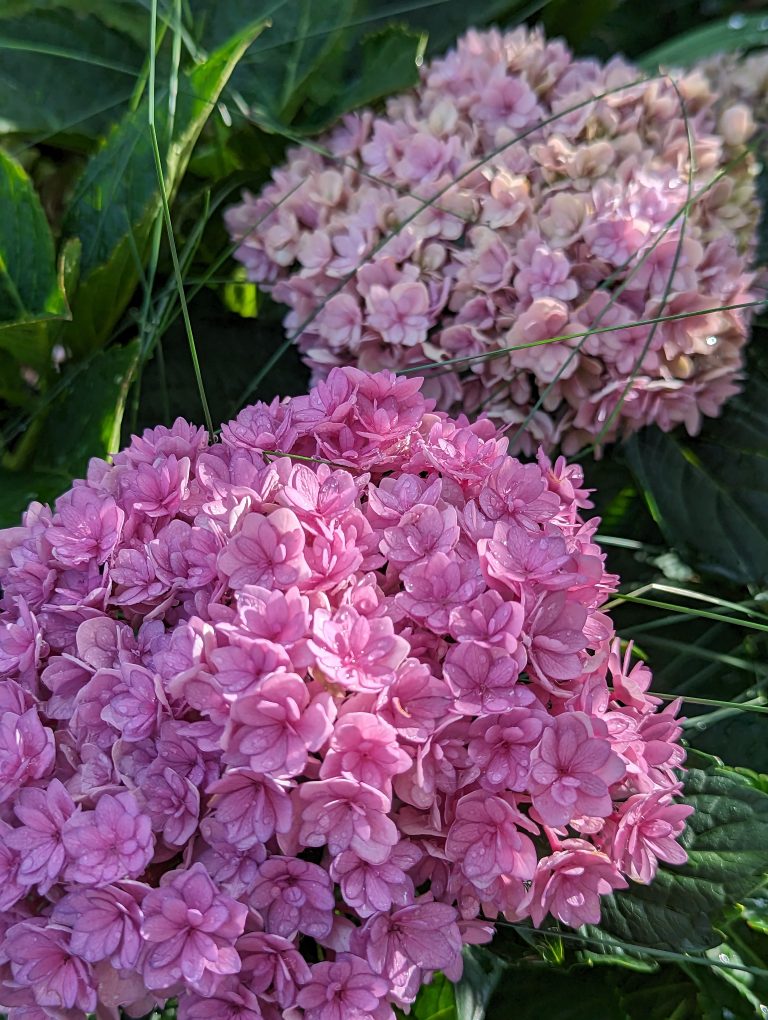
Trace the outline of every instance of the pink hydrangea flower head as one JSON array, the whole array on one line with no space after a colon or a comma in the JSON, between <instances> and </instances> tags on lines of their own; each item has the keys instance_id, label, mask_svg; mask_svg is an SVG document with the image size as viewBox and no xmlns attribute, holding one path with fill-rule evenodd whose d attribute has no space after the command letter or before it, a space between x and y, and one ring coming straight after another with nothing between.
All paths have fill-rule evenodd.
<instances>
[{"instance_id":1,"label":"pink hydrangea flower head","mask_svg":"<svg viewBox=\"0 0 768 1020\"><path fill-rule=\"evenodd\" d=\"M34 707L20 713L9 711L0 714L0 804L11 799L19 788L27 782L41 779L51 771L54 760L54 743L53 732L42 724L38 712Z\"/></svg>"},{"instance_id":2,"label":"pink hydrangea flower head","mask_svg":"<svg viewBox=\"0 0 768 1020\"><path fill-rule=\"evenodd\" d=\"M77 1010L88 1013L95 1009L97 999L91 967L71 950L69 943L69 930L65 927L34 916L15 925L5 935L4 945L16 985L31 990L35 1002L44 1009Z\"/></svg>"},{"instance_id":3,"label":"pink hydrangea flower head","mask_svg":"<svg viewBox=\"0 0 768 1020\"><path fill-rule=\"evenodd\" d=\"M54 777L47 788L25 788L20 791L13 811L21 825L8 833L5 842L7 846L15 848L22 856L18 868L18 878L27 885L37 884L41 893L46 893L58 878L63 870L67 857L63 839L63 831L68 820L75 811L75 804L63 784Z\"/></svg>"},{"instance_id":4,"label":"pink hydrangea flower head","mask_svg":"<svg viewBox=\"0 0 768 1020\"><path fill-rule=\"evenodd\" d=\"M638 84L640 71L619 57L603 64L573 56L561 41L547 41L540 29L467 33L448 54L424 65L415 89L389 99L383 112L364 111L321 139L327 154L296 146L256 200L249 193L224 218L247 274L289 308L284 324L318 383L346 364L369 370L400 370L432 362L428 388L443 410L484 411L510 427L532 418L533 428L510 433L515 447L531 453L539 441L571 451L594 439L604 444L653 422L666 430L682 424L692 433L738 389L752 308L733 309L715 318L706 310L759 300L752 264L759 218L754 161L744 151L760 119L749 112L765 108L764 59L708 61L704 68ZM686 211L685 237L678 234L678 217L690 183L696 199ZM696 313L653 327L634 324L682 310Z\"/></svg>"},{"instance_id":5,"label":"pink hydrangea flower head","mask_svg":"<svg viewBox=\"0 0 768 1020\"><path fill-rule=\"evenodd\" d=\"M601 834L601 841L605 846L607 837L611 836L610 853L622 871L635 881L647 884L652 881L660 860L677 865L687 862L687 854L677 841L684 828L685 820L694 810L690 805L673 803L669 791L654 791L647 794L635 794L621 805L618 821L609 822L605 835Z\"/></svg>"},{"instance_id":6,"label":"pink hydrangea flower head","mask_svg":"<svg viewBox=\"0 0 768 1020\"><path fill-rule=\"evenodd\" d=\"M85 961L94 964L108 958L117 969L132 970L136 967L143 944L140 932L142 919L141 902L147 889L137 883L126 882L119 885L86 888L68 894L55 905L54 919L71 928L70 944L73 952Z\"/></svg>"},{"instance_id":7,"label":"pink hydrangea flower head","mask_svg":"<svg viewBox=\"0 0 768 1020\"><path fill-rule=\"evenodd\" d=\"M293 1016L393 1020L437 970L458 981L462 946L489 941L495 916L540 924L548 912L567 924L596 923L602 897L632 880L651 881L660 862L673 867L686 859L679 841L690 808L678 802L684 757L677 703L661 707L648 666L623 653L605 606L618 583L597 540L581 468L540 452L531 464L509 457L506 435L489 419L451 419L424 395L420 379L339 367L306 396L244 410L211 447L203 431L182 422L146 433L109 462L97 461L52 512L36 504L0 541L0 995L13 1016L142 1015L175 996L181 1020L293 1020ZM408 147L363 119L353 137L388 167L405 162L440 181L461 165L463 92L479 88L490 111L500 63L509 59L499 36L491 64L472 60L474 77L455 94L449 81L433 118L444 142ZM470 200L415 218L406 242L360 274L366 297L378 286L398 300L406 330L423 285L432 311L449 299L440 282L419 280L406 263L415 246L463 237L463 217L480 215ZM457 310L457 329L481 332L494 328L495 280L511 280L526 268L484 239L481 290ZM347 172L322 178L300 215L322 232L345 194ZM528 221L525 150L508 155L514 194L505 206L497 182L495 215ZM353 233L301 249L308 266L348 258L360 239ZM582 278L583 264L566 256L536 268L553 286ZM584 196L605 152L600 148L568 169ZM269 243L289 257L298 214L291 211ZM580 233L587 210L554 205L563 233ZM649 222L667 199L662 187L655 199L636 195ZM549 51L529 83L537 103L546 61L562 57ZM530 250L560 248L544 228ZM373 234L377 218L362 218L355 231ZM323 162L315 156L297 181ZM511 88L498 101L518 102Z\"/></svg>"},{"instance_id":8,"label":"pink hydrangea flower head","mask_svg":"<svg viewBox=\"0 0 768 1020\"><path fill-rule=\"evenodd\" d=\"M504 875L530 882L536 868L537 858L533 842L520 828L536 833L538 828L506 799L479 790L465 795L457 803L455 817L446 840L446 854L450 860L459 862L464 875L476 886L480 888L490 885L495 878Z\"/></svg>"},{"instance_id":9,"label":"pink hydrangea flower head","mask_svg":"<svg viewBox=\"0 0 768 1020\"><path fill-rule=\"evenodd\" d=\"M302 822L299 837L306 846L320 846L327 844L332 855L336 855L350 848L363 859L375 864L383 862L398 839L396 827L387 814L389 801L385 794L366 784L347 778L333 778L301 785L299 792L302 803Z\"/></svg>"}]
</instances>

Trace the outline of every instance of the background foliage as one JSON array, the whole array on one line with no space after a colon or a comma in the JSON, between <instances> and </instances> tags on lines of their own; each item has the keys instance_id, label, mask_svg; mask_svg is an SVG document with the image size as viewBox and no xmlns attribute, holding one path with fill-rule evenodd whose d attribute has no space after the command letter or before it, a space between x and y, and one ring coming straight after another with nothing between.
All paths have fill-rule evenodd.
<instances>
[{"instance_id":1,"label":"background foliage","mask_svg":"<svg viewBox=\"0 0 768 1020\"><path fill-rule=\"evenodd\" d=\"M131 432L182 416L202 421L205 407L214 423L234 414L246 400L305 391L307 373L283 338L281 312L234 268L220 213L244 186L256 192L292 141L307 139L348 110L410 86L422 59L446 49L469 24L543 22L549 34L564 35L579 53L606 57L622 51L648 68L687 64L725 49L749 50L768 43L768 19L760 1L664 0L653 13L629 0L474 0L160 0L6 0L0 11L0 473L0 526L13 525L30 499L51 500L87 469L88 458L113 452ZM692 749L685 796L698 808L687 834L689 865L662 870L657 884L619 892L606 907L602 927L577 933L501 925L493 947L468 951L464 981L455 988L438 975L410 1014L418 1020L494 1020L549 1015L562 1020L682 1020L768 1016L768 896L760 890L768 867L768 665L766 595L768 573L768 322L757 319L745 391L696 438L647 430L587 469L605 542L624 581L615 614L618 628L653 665L657 693L686 698L686 735Z\"/></svg>"}]
</instances>

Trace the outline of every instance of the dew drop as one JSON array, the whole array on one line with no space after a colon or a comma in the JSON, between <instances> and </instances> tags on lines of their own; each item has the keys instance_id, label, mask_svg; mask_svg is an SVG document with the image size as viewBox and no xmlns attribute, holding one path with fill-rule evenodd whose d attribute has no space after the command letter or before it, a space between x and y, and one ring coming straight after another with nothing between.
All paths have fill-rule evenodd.
<instances>
[{"instance_id":1,"label":"dew drop","mask_svg":"<svg viewBox=\"0 0 768 1020\"><path fill-rule=\"evenodd\" d=\"M768 1007L764 1004L760 1004L759 1007L760 1012L763 1017L768 1017Z\"/></svg>"},{"instance_id":2,"label":"dew drop","mask_svg":"<svg viewBox=\"0 0 768 1020\"><path fill-rule=\"evenodd\" d=\"M742 14L736 13L729 17L728 22L729 28L736 30L742 29L746 24L746 16Z\"/></svg>"},{"instance_id":3,"label":"dew drop","mask_svg":"<svg viewBox=\"0 0 768 1020\"><path fill-rule=\"evenodd\" d=\"M759 24L759 31L768 31L768 18L764 18Z\"/></svg>"},{"instance_id":4,"label":"dew drop","mask_svg":"<svg viewBox=\"0 0 768 1020\"><path fill-rule=\"evenodd\" d=\"M706 344L711 347L715 346L718 342L718 336L711 335L706 338Z\"/></svg>"}]
</instances>

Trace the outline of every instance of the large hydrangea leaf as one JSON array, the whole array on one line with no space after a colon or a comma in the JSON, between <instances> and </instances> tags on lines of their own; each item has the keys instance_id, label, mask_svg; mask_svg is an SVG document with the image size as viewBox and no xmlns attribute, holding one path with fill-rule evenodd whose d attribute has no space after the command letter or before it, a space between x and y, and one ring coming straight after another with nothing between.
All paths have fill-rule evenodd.
<instances>
[{"instance_id":1,"label":"large hydrangea leaf","mask_svg":"<svg viewBox=\"0 0 768 1020\"><path fill-rule=\"evenodd\" d=\"M50 352L45 323L67 317L69 312L61 281L56 268L53 240L42 207L31 182L21 166L0 150L0 312L0 348L22 363L43 372Z\"/></svg>"},{"instance_id":2,"label":"large hydrangea leaf","mask_svg":"<svg viewBox=\"0 0 768 1020\"><path fill-rule=\"evenodd\" d=\"M136 287L153 226L163 207L148 125L147 98L118 124L89 163L77 187L63 225L64 235L82 240L81 282L73 303L73 324L66 332L65 344L79 357L99 347L110 334ZM185 171L191 152L216 102L238 62L264 24L250 25L228 40L206 60L183 74L179 88L177 108L171 124L165 103L158 98L156 127L161 149L169 153L164 177L168 195L172 197Z\"/></svg>"},{"instance_id":3,"label":"large hydrangea leaf","mask_svg":"<svg viewBox=\"0 0 768 1020\"><path fill-rule=\"evenodd\" d=\"M676 953L698 953L718 944L722 938L712 927L726 907L753 890L760 882L768 868L768 796L735 771L718 765L703 768L690 768L686 777L684 797L695 809L681 841L688 852L688 864L679 867L662 866L653 883L647 886L632 883L628 889L603 900L601 926L583 928L590 950L613 955L629 951L621 943Z\"/></svg>"},{"instance_id":4,"label":"large hydrangea leaf","mask_svg":"<svg viewBox=\"0 0 768 1020\"><path fill-rule=\"evenodd\" d=\"M768 376L753 365L743 394L731 401L721 419L707 423L698 437L691 439L679 430L666 434L653 427L635 435L627 446L629 462L654 516L671 545L695 561L696 566L744 584L768 581L768 460L765 456L765 437L768 426Z\"/></svg>"}]
</instances>

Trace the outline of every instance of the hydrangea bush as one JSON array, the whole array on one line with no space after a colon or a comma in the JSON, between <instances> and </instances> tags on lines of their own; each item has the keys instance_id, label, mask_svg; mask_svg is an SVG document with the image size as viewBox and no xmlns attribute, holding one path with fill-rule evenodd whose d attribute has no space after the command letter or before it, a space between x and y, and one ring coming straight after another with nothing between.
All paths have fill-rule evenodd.
<instances>
[{"instance_id":1,"label":"hydrangea bush","mask_svg":"<svg viewBox=\"0 0 768 1020\"><path fill-rule=\"evenodd\" d=\"M144 432L109 463L97 460L52 509L33 502L19 527L0 532L0 1002L11 1020L141 1014L176 996L180 1020L390 1019L438 969L458 979L463 945L490 941L496 919L599 923L601 897L634 882L651 883L659 861L685 862L678 839L690 808L677 802L683 758L676 702L661 710L646 665L630 662L603 607L618 584L581 510L590 506L580 468L561 459L520 463L490 420L451 419L421 393L419 381L339 367L305 397L247 407L212 446L205 431L183 421Z\"/></svg>"},{"instance_id":2,"label":"hydrangea bush","mask_svg":"<svg viewBox=\"0 0 768 1020\"><path fill-rule=\"evenodd\" d=\"M721 107L701 72L641 80L642 72L617 56L606 64L573 57L564 44L522 27L510 34L469 32L448 55L423 67L417 89L389 100L382 116L367 110L348 117L315 148L294 148L258 198L248 193L226 215L226 223L249 277L291 309L284 322L318 381L334 366L352 363L365 370L400 369L434 361L447 364L424 387L443 410L486 411L501 423L528 425L514 435L514 447L532 452L538 444L570 452L597 438L602 443L652 422L667 430L683 422L691 434L737 390L750 313L741 306L755 299L749 265L758 213L754 192L754 162L743 149L753 125L743 105ZM637 325L666 315L669 321Z\"/></svg>"}]
</instances>

